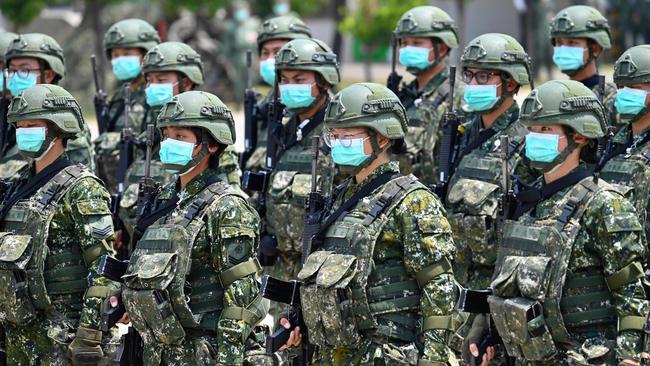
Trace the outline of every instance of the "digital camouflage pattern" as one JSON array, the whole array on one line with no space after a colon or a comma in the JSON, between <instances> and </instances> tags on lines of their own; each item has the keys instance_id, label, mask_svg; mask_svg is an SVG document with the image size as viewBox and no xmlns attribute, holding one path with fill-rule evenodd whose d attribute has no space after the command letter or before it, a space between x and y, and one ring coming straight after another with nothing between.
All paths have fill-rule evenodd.
<instances>
[{"instance_id":1,"label":"digital camouflage pattern","mask_svg":"<svg viewBox=\"0 0 650 366\"><path fill-rule=\"evenodd\" d=\"M223 271L254 257L255 249L258 243L259 216L242 197L235 195L231 187L224 195L217 197L206 208L207 212L203 217L204 222L199 231L193 244L192 255L193 271L199 264L209 270ZM145 365L184 365L243 364L245 356L244 340L248 338L252 330L244 321L231 319L220 319L212 329L206 328L197 333L188 332L179 345L160 344L149 332L143 332L145 348ZM196 177L183 189L179 189L179 182L175 181L164 187L155 200L154 208L177 196L181 199L176 209L162 219L166 222L172 222L184 216L197 196L206 186L205 180L217 174L216 171L208 169ZM258 284L254 273L234 281L224 289L223 300L223 307L243 307L253 310L260 302ZM128 308L134 314L141 310L137 308Z\"/></svg>"},{"instance_id":2,"label":"digital camouflage pattern","mask_svg":"<svg viewBox=\"0 0 650 366\"><path fill-rule=\"evenodd\" d=\"M513 150L508 161L510 172L515 174L515 169L522 159L521 155L527 130L525 126L518 122L519 106L515 100L511 107L494 121L489 130L495 131L494 135L473 150L465 151L468 145L479 138L479 134L485 131L480 113L471 115L470 120L464 124L459 150L462 154L457 167L450 180L449 193L445 199L448 212L448 219L452 227L457 254L454 269L455 278L463 286L473 289L485 289L489 286L494 269L498 239L495 225L499 198L502 193L501 172L500 135L509 135Z\"/></svg>"},{"instance_id":3,"label":"digital camouflage pattern","mask_svg":"<svg viewBox=\"0 0 650 366\"><path fill-rule=\"evenodd\" d=\"M52 203L58 206L48 228L47 245L49 249L49 256L56 256L58 252L80 253L70 262L50 263L46 261L45 271L53 271L80 266L86 270L82 273L74 273L78 280L85 282L86 287L106 286L108 290L114 291L119 289L119 285L97 275L96 270L100 255L107 254L114 255L112 244L114 240L113 227L109 209L109 194L97 179L86 171L81 177L74 181L58 202ZM48 313L39 313L36 320L24 326L18 326L6 323L8 350L8 365L65 365L69 363L66 353L68 345L74 337L75 330L79 327L99 329L105 299L98 297L86 297L82 291L70 294L50 295L52 302L52 311ZM34 176L33 165L14 183L20 186L25 184ZM42 192L38 192L29 200L38 200ZM82 255L92 259L91 263L84 263Z\"/></svg>"},{"instance_id":4,"label":"digital camouflage pattern","mask_svg":"<svg viewBox=\"0 0 650 366\"><path fill-rule=\"evenodd\" d=\"M437 197L422 187L409 192L387 215L385 225L380 233L371 233L377 237L372 255L373 266L369 274L379 285L392 282L390 278L380 269L401 264L412 282L415 275L427 267L445 259L452 261L455 250L450 227L445 217L445 211ZM424 332L418 342L406 344L368 332L360 335L360 343L353 347L320 348L317 352L314 362L319 365L360 365L393 364L415 365L427 361L434 365L444 365L449 360L455 358L445 343L450 332L442 329L429 329ZM404 316L418 319L431 316L451 316L456 299L457 292L453 274L449 272L430 279L420 288L420 299L415 308L389 311L381 323L397 334L401 330L394 321L386 321L393 314L398 318ZM390 162L379 167L361 183L351 182L337 197L334 207L339 205L367 182L386 172L399 172L398 162ZM367 204L377 198L391 184L388 183L378 189L357 205ZM303 308L303 312L315 311Z\"/></svg>"}]
</instances>

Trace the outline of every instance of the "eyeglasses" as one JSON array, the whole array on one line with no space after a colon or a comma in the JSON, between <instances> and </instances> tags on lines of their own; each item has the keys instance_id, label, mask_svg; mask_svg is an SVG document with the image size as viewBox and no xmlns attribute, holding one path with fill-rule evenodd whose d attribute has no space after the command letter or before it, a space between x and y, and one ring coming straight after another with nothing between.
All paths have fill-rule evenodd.
<instances>
[{"instance_id":1,"label":"eyeglasses","mask_svg":"<svg viewBox=\"0 0 650 366\"><path fill-rule=\"evenodd\" d=\"M490 71L481 71L473 72L469 70L464 70L462 73L462 81L468 84L471 83L472 79L476 79L476 80L479 85L483 85L487 83L491 77L497 75L501 74L496 72Z\"/></svg>"},{"instance_id":2,"label":"eyeglasses","mask_svg":"<svg viewBox=\"0 0 650 366\"><path fill-rule=\"evenodd\" d=\"M331 132L323 132L323 138L324 142L328 147L332 147L333 145L338 144L345 147L349 147L352 146L352 142L357 138L362 136L366 138L362 139L365 141L368 137L365 132L360 132L355 134L347 135L338 135Z\"/></svg>"},{"instance_id":3,"label":"eyeglasses","mask_svg":"<svg viewBox=\"0 0 650 366\"><path fill-rule=\"evenodd\" d=\"M23 69L19 70L9 70L8 73L9 78L10 78L17 74L20 78L24 78L23 79L28 77L30 73L33 73L40 72L40 69Z\"/></svg>"}]
</instances>

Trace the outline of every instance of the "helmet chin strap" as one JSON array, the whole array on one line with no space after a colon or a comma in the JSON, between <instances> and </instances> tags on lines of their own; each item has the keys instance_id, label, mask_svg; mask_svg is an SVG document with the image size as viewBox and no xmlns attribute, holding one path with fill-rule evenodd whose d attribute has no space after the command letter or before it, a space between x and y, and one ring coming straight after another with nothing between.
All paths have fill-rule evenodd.
<instances>
[{"instance_id":1,"label":"helmet chin strap","mask_svg":"<svg viewBox=\"0 0 650 366\"><path fill-rule=\"evenodd\" d=\"M388 149L392 145L389 143L384 148L380 147L377 137L377 133L373 130L369 130L369 139L371 143L372 150L370 154L360 165L356 166L340 166L342 172L347 173L352 176L358 174L362 170L369 166L373 162L375 161L380 154Z\"/></svg>"}]
</instances>

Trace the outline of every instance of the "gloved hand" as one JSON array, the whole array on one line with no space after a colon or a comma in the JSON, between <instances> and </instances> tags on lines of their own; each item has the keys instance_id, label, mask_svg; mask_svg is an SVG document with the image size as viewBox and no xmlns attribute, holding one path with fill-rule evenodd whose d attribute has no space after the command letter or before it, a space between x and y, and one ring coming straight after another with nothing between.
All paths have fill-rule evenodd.
<instances>
[{"instance_id":1,"label":"gloved hand","mask_svg":"<svg viewBox=\"0 0 650 366\"><path fill-rule=\"evenodd\" d=\"M74 366L95 366L103 358L104 354L100 346L102 337L102 332L94 329L83 327L79 327L76 332L76 336L72 343L68 347L68 357L71 359Z\"/></svg>"},{"instance_id":2,"label":"gloved hand","mask_svg":"<svg viewBox=\"0 0 650 366\"><path fill-rule=\"evenodd\" d=\"M479 346L489 334L488 314L477 314L467 335L464 339L462 346L462 350L461 354L463 359L467 364L472 366L480 364L470 352L470 345L473 344ZM482 359L483 355L479 354L479 359Z\"/></svg>"},{"instance_id":3,"label":"gloved hand","mask_svg":"<svg viewBox=\"0 0 650 366\"><path fill-rule=\"evenodd\" d=\"M279 252L277 248L278 244L275 236L267 234L263 234L261 238L260 243L258 250L257 256L261 266L273 266L275 263L279 254Z\"/></svg>"}]
</instances>

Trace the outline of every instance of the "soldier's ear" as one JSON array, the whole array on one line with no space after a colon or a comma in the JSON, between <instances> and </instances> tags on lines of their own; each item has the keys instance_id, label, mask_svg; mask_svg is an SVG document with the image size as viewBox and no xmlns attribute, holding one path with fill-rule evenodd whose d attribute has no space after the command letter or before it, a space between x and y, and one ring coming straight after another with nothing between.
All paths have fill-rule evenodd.
<instances>
[{"instance_id":1,"label":"soldier's ear","mask_svg":"<svg viewBox=\"0 0 650 366\"><path fill-rule=\"evenodd\" d=\"M40 82L47 84L52 84L54 79L55 79L56 75L53 70L49 69L46 69L44 73L44 79L46 79Z\"/></svg>"},{"instance_id":2,"label":"soldier's ear","mask_svg":"<svg viewBox=\"0 0 650 366\"><path fill-rule=\"evenodd\" d=\"M187 78L183 78L183 83L184 89L182 90L189 91L194 89L194 85L192 81Z\"/></svg>"},{"instance_id":3,"label":"soldier's ear","mask_svg":"<svg viewBox=\"0 0 650 366\"><path fill-rule=\"evenodd\" d=\"M598 44L592 41L590 47L592 48L592 52L595 58L598 58L601 54L603 50L601 46Z\"/></svg>"},{"instance_id":4,"label":"soldier's ear","mask_svg":"<svg viewBox=\"0 0 650 366\"><path fill-rule=\"evenodd\" d=\"M449 47L443 42L441 41L437 41L440 58L442 58L448 55L449 51Z\"/></svg>"},{"instance_id":5,"label":"soldier's ear","mask_svg":"<svg viewBox=\"0 0 650 366\"><path fill-rule=\"evenodd\" d=\"M574 142L579 146L584 145L587 143L589 139L582 135L576 132L574 132L571 136Z\"/></svg>"},{"instance_id":6,"label":"soldier's ear","mask_svg":"<svg viewBox=\"0 0 650 366\"><path fill-rule=\"evenodd\" d=\"M515 91L519 86L512 78L508 78L505 83L507 92L511 93Z\"/></svg>"}]
</instances>

